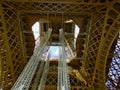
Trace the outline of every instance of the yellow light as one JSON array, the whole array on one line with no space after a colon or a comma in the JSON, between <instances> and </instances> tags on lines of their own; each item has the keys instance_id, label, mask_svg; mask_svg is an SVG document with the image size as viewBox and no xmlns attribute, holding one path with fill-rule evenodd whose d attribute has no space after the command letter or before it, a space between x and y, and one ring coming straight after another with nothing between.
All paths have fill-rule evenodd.
<instances>
[{"instance_id":1,"label":"yellow light","mask_svg":"<svg viewBox=\"0 0 120 90\"><path fill-rule=\"evenodd\" d=\"M70 23L74 21L70 19L71 20L66 20L65 23Z\"/></svg>"}]
</instances>

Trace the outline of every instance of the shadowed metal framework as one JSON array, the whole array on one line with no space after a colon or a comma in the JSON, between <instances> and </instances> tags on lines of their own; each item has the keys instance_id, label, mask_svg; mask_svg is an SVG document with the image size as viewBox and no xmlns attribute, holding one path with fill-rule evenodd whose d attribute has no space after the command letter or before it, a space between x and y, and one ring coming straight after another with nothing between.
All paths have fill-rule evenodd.
<instances>
[{"instance_id":1,"label":"shadowed metal framework","mask_svg":"<svg viewBox=\"0 0 120 90\"><path fill-rule=\"evenodd\" d=\"M114 85L114 81L108 74L111 67L112 59L114 55L115 47L116 43L118 39L118 35L120 28L120 0L1 0L0 3L0 89L6 90L10 90L13 85L33 53L35 42L31 28L36 21L41 20L41 26L43 26L43 29L41 29L41 35L45 36L44 35L46 29L47 30L49 25L53 29L52 40L56 42L58 37L58 31L62 26L62 22L67 20L72 19L74 23L72 25L76 24L80 27L80 31L76 43L76 50L77 56L67 64L70 66L69 71L71 86L72 90L106 90L106 81L109 80L111 86L107 85L108 89L109 90L111 87L116 89L120 88L120 84ZM50 73L50 77L48 74L48 78L46 82L46 88L55 89L56 79L54 77L57 73L56 69L55 71L56 62L51 62ZM73 33L74 29L68 30L71 25L68 25L64 23L63 27L65 32L69 33ZM74 35L72 34L67 34L66 37L72 48L72 44ZM117 74L112 74L114 77L119 76L119 81L120 81L119 71L116 68ZM120 69L120 63L115 63L118 67ZM62 15L65 16L62 21ZM49 21L47 17L49 13ZM117 60L120 60L119 56ZM43 22L41 18L44 20Z\"/></svg>"}]
</instances>

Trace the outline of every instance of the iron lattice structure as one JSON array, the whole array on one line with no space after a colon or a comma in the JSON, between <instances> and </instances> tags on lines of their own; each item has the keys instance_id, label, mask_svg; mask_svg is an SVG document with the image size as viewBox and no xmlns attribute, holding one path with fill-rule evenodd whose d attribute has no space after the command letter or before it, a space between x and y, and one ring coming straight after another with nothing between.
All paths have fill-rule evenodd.
<instances>
[{"instance_id":1,"label":"iron lattice structure","mask_svg":"<svg viewBox=\"0 0 120 90\"><path fill-rule=\"evenodd\" d=\"M120 4L119 0L83 0L65 1L61 0L57 1L54 0L50 1L45 0L43 1L33 0L27 1L29 0L2 0L0 3L0 82L0 87L1 87L6 90L10 90L10 89L18 76L27 62L26 58L26 54L28 54L30 50L26 48L27 40L24 39L31 34L27 35L23 35L23 30L29 30L31 27L31 23L36 20L35 18L30 20L32 22L30 23L27 22L27 19L25 21L23 18L24 15L26 18L31 17L31 15L36 16L48 13L64 13L65 17L69 19L72 18L77 25L81 28L81 30L78 36L77 41L76 49L77 51L77 57L81 57L81 60L77 62L83 62L82 66L87 74L87 78L86 76L85 79L89 85L79 84L82 86L77 90L82 90L86 89L91 90L101 90L106 88L105 84L107 77L108 79L106 72L108 68L106 67L110 65L108 59L111 51L115 51L110 49L115 39L119 32L120 26ZM82 73L83 72L81 68L81 66L80 65L78 70ZM34 41L32 37L30 35L30 41ZM33 48L31 48L31 53L33 50ZM72 75L71 77L71 83L72 81ZM25 52L27 51L28 53Z\"/></svg>"}]
</instances>

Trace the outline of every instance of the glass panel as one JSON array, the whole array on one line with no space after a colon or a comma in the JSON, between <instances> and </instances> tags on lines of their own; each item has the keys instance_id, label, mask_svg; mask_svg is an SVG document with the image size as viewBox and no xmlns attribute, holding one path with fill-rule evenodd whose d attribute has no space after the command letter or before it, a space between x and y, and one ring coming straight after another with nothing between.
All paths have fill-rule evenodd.
<instances>
[{"instance_id":1,"label":"glass panel","mask_svg":"<svg viewBox=\"0 0 120 90\"><path fill-rule=\"evenodd\" d=\"M120 36L115 47L114 55L112 59L111 67L110 67L108 75L108 79L106 83L107 88L110 90L117 90L117 86L118 88L120 85L120 72L119 74L120 68Z\"/></svg>"},{"instance_id":2,"label":"glass panel","mask_svg":"<svg viewBox=\"0 0 120 90\"><path fill-rule=\"evenodd\" d=\"M59 47L61 46L50 46L50 51L49 55L51 56L49 56L51 60L58 59L59 59Z\"/></svg>"}]
</instances>

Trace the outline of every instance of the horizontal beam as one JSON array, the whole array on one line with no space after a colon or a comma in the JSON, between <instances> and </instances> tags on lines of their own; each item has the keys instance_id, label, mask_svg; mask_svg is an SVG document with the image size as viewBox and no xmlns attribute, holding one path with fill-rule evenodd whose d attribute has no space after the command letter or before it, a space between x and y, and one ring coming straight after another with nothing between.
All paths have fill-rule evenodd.
<instances>
[{"instance_id":1,"label":"horizontal beam","mask_svg":"<svg viewBox=\"0 0 120 90\"><path fill-rule=\"evenodd\" d=\"M84 10L80 12L72 11L74 12L68 11L70 12L66 11L68 12L60 11L48 11L50 10L46 11L36 10L38 9L34 10L19 10L20 15L21 14L23 14L28 15L26 14L30 15L31 13L31 15L38 14L48 14L46 13L53 14L63 14L64 12L64 17L66 15L70 16L68 15L74 16L72 15L77 16L75 15L79 16L78 15L83 17L87 17L85 16L90 17L93 13L88 12L84 12Z\"/></svg>"},{"instance_id":2,"label":"horizontal beam","mask_svg":"<svg viewBox=\"0 0 120 90\"><path fill-rule=\"evenodd\" d=\"M76 0L2 0L2 1L15 2L41 2L45 3L43 2L52 3L50 2L55 3L68 3L81 4L88 4L92 5L90 4L99 5L105 5L107 3L105 2L98 2L100 1L93 2L92 0L88 2L82 1L84 0L78 0L80 1Z\"/></svg>"},{"instance_id":3,"label":"horizontal beam","mask_svg":"<svg viewBox=\"0 0 120 90\"><path fill-rule=\"evenodd\" d=\"M23 33L34 33L31 31L23 31Z\"/></svg>"}]
</instances>

